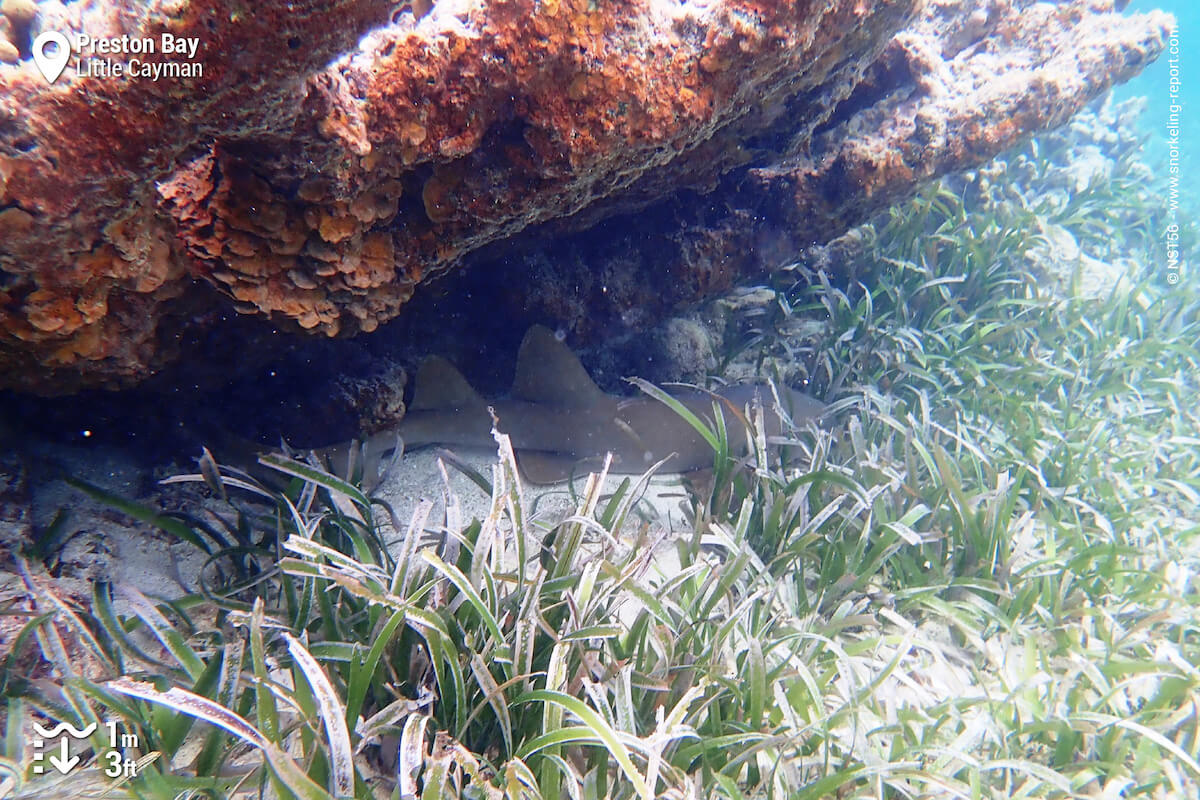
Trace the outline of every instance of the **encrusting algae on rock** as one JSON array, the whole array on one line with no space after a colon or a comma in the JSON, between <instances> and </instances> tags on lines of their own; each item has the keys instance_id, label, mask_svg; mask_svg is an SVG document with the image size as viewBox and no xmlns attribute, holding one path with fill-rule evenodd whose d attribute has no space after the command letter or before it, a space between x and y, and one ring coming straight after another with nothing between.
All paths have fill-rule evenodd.
<instances>
[{"instance_id":1,"label":"encrusting algae on rock","mask_svg":"<svg viewBox=\"0 0 1200 800\"><path fill-rule=\"evenodd\" d=\"M204 75L195 79L111 80L67 72L50 88L27 61L0 67L0 380L10 387L49 393L134 382L169 359L182 329L221 317L182 310L214 303L213 286L231 309L326 335L370 331L400 313L422 283L484 251L497 256L521 232L561 240L615 214L650 209L640 235L653 268L633 276L628 301L653 315L782 263L812 241L825 241L939 174L976 165L1028 134L1060 123L1106 87L1131 75L1160 53L1170 17L1160 13L1124 17L1103 0L1072 0L1047 11L1007 2L887 0L729 0L700 4L511 0L401 8L383 0L313 0L257 3L251 15L235 0L189 0L152 5L136 20L106 13L107 3L71 4L58 24L72 34L196 38ZM108 225L123 219L133 238L120 241ZM536 295L541 287L513 285L512 294ZM1006 69L1006 81L977 80Z\"/></svg>"}]
</instances>

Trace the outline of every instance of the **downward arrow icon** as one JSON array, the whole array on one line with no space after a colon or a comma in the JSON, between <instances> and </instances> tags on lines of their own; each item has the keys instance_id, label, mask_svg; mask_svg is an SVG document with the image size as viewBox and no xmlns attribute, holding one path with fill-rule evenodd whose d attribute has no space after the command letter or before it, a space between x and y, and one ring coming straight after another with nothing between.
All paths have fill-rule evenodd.
<instances>
[{"instance_id":1,"label":"downward arrow icon","mask_svg":"<svg viewBox=\"0 0 1200 800\"><path fill-rule=\"evenodd\" d=\"M65 775L75 766L80 762L80 756L70 756L69 751L69 747L67 737L60 738L60 755L51 755L48 759L53 767Z\"/></svg>"}]
</instances>

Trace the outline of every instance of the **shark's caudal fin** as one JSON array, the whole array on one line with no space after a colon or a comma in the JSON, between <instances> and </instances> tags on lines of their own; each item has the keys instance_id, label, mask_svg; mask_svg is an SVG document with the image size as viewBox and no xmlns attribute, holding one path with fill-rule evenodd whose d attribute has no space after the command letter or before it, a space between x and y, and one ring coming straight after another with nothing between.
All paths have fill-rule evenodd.
<instances>
[{"instance_id":1,"label":"shark's caudal fin","mask_svg":"<svg viewBox=\"0 0 1200 800\"><path fill-rule=\"evenodd\" d=\"M535 325L526 333L519 351L511 395L512 399L561 408L584 408L593 406L607 397L589 376L576 355L547 328Z\"/></svg>"},{"instance_id":2,"label":"shark's caudal fin","mask_svg":"<svg viewBox=\"0 0 1200 800\"><path fill-rule=\"evenodd\" d=\"M442 411L478 409L483 412L487 406L487 401L473 389L462 374L446 359L435 356L425 360L418 369L415 381L414 398L408 410L415 411Z\"/></svg>"}]
</instances>

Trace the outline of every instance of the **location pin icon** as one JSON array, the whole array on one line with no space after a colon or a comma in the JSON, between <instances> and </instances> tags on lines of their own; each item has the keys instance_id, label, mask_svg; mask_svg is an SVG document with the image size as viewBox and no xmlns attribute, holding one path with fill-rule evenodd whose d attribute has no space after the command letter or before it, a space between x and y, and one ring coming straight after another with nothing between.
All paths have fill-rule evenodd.
<instances>
[{"instance_id":1,"label":"location pin icon","mask_svg":"<svg viewBox=\"0 0 1200 800\"><path fill-rule=\"evenodd\" d=\"M39 35L33 42L32 53L36 66L49 83L54 83L63 71L69 60L71 53L68 40L65 35L57 31L46 31ZM49 55L46 50L49 45L57 45Z\"/></svg>"}]
</instances>

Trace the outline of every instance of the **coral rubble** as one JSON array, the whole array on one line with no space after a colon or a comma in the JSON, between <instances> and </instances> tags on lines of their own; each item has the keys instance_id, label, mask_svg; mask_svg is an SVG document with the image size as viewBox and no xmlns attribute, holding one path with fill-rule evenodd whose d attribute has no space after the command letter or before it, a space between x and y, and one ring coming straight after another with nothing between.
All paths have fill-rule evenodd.
<instances>
[{"instance_id":1,"label":"coral rubble","mask_svg":"<svg viewBox=\"0 0 1200 800\"><path fill-rule=\"evenodd\" d=\"M0 385L45 393L133 382L168 359L183 328L219 321L222 307L329 335L372 330L397 314L431 276L511 251L514 297L583 335L606 315L634 327L666 306L685 304L787 259L810 242L827 240L940 174L977 165L1029 134L1060 124L1106 87L1130 76L1161 51L1170 18L1161 13L1122 18L1105 0L1034 4L1015 0L727 0L676 3L646 0L442 0L433 6L372 0L260 1L250 14L235 0L156 0L146 9L112 0L59 6L58 29L98 36L197 37L200 77L119 80L68 71L51 87L36 72L26 52L40 20L19 38L17 64L0 64ZM583 233L615 215L645 210L603 249L585 253Z\"/></svg>"}]
</instances>

